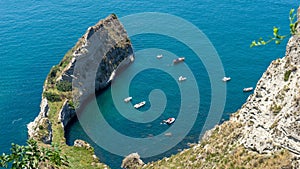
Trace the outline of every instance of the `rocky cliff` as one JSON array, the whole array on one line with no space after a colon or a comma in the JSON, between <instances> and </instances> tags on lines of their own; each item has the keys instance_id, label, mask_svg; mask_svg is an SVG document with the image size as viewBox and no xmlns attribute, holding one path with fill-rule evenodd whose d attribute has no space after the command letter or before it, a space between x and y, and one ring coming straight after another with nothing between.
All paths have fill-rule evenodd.
<instances>
[{"instance_id":1,"label":"rocky cliff","mask_svg":"<svg viewBox=\"0 0 300 169\"><path fill-rule=\"evenodd\" d=\"M64 58L59 65L54 67L49 74L44 86L44 93L49 92L59 95L59 101L64 100L62 107L60 108L58 120L64 128L72 118L76 115L74 109L74 102L72 96L68 92L66 96L62 94L72 90L66 90L57 88L59 84L69 85L70 88L73 81L82 86L76 87L76 94L79 95L80 100L75 100L78 102L84 101L88 96L106 87L112 79L118 67L128 64L134 60L132 47L125 30L122 25L114 14L113 14L103 20L99 21L96 25L89 27L86 33L81 37L76 45ZM41 110L37 118L28 125L28 131L29 137L34 137L39 135L39 129L43 128L42 126L48 124L49 132L45 133L41 138L45 138L45 143L51 143L51 123L48 119L47 121L49 109L47 95L44 95L40 106ZM78 69L75 75L74 70L75 66ZM55 88L59 89L56 94ZM80 66L75 65L80 63ZM73 87L73 93L74 91L74 85ZM80 76L80 81L78 80Z\"/></svg>"},{"instance_id":2,"label":"rocky cliff","mask_svg":"<svg viewBox=\"0 0 300 169\"><path fill-rule=\"evenodd\" d=\"M99 21L96 25L89 27L85 34L83 35L72 49L68 51L60 63L52 68L44 83L42 99L40 106L40 112L33 122L28 124L28 134L30 138L33 138L46 144L53 142L60 144L62 147L66 146L64 135L64 129L72 118L76 116L75 109L77 107L91 95L109 85L115 74L118 69L131 63L134 59L132 45L123 26L114 14L112 14L103 20ZM98 165L98 160L93 157L91 159L96 168ZM68 154L73 158L80 158L80 156L73 153ZM94 150L82 148L88 152ZM70 149L68 146L66 149ZM79 165L83 167L81 163Z\"/></svg>"},{"instance_id":3,"label":"rocky cliff","mask_svg":"<svg viewBox=\"0 0 300 169\"><path fill-rule=\"evenodd\" d=\"M300 47L300 40L299 36L292 36L289 41L286 50L286 55L284 58L273 61L257 84L254 94L249 97L247 101L239 111L233 116L232 120L244 124L242 131L242 136L239 141L247 148L251 149L260 153L269 153L275 151L279 148L284 148L296 155L300 155Z\"/></svg>"}]
</instances>

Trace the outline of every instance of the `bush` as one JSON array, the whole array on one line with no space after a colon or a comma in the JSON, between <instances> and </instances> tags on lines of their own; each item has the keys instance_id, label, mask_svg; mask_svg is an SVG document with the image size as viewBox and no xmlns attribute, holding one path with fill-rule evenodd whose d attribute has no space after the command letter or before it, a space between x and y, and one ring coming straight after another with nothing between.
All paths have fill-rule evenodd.
<instances>
[{"instance_id":1,"label":"bush","mask_svg":"<svg viewBox=\"0 0 300 169\"><path fill-rule=\"evenodd\" d=\"M50 72L48 76L48 83L53 84L55 83L55 79L57 75L57 72L61 71L59 70L61 69L57 66L53 66L50 71Z\"/></svg>"},{"instance_id":2,"label":"bush","mask_svg":"<svg viewBox=\"0 0 300 169\"><path fill-rule=\"evenodd\" d=\"M40 124L38 128L41 130L43 130L45 128L41 125Z\"/></svg>"},{"instance_id":3,"label":"bush","mask_svg":"<svg viewBox=\"0 0 300 169\"><path fill-rule=\"evenodd\" d=\"M271 106L271 110L275 116L276 115L282 110L282 107L278 105L274 104L276 105Z\"/></svg>"},{"instance_id":4,"label":"bush","mask_svg":"<svg viewBox=\"0 0 300 169\"><path fill-rule=\"evenodd\" d=\"M74 102L73 100L69 100L68 105L69 103L69 108L76 110L74 109L78 108L78 102Z\"/></svg>"},{"instance_id":5,"label":"bush","mask_svg":"<svg viewBox=\"0 0 300 169\"><path fill-rule=\"evenodd\" d=\"M13 169L25 168L30 169L43 168L40 166L44 166L46 168L52 168L64 165L64 166L68 166L68 162L66 156L62 156L61 154L61 150L59 150L57 146L52 146L51 148L47 148L39 147L39 146L36 141L32 140L28 140L26 146L21 146L16 144L12 144L11 153L12 154L7 154L3 153L0 157L0 167L4 167L7 168L9 167Z\"/></svg>"},{"instance_id":6,"label":"bush","mask_svg":"<svg viewBox=\"0 0 300 169\"><path fill-rule=\"evenodd\" d=\"M56 77L57 72L59 71L59 67L57 66L53 66L50 72L50 77L52 78Z\"/></svg>"},{"instance_id":7,"label":"bush","mask_svg":"<svg viewBox=\"0 0 300 169\"><path fill-rule=\"evenodd\" d=\"M54 102L61 101L61 99L59 95L51 92L44 92L43 94L44 98L45 96L47 100L51 102Z\"/></svg>"},{"instance_id":8,"label":"bush","mask_svg":"<svg viewBox=\"0 0 300 169\"><path fill-rule=\"evenodd\" d=\"M56 86L58 90L64 92L68 91L72 91L72 83L68 81L59 81Z\"/></svg>"},{"instance_id":9,"label":"bush","mask_svg":"<svg viewBox=\"0 0 300 169\"><path fill-rule=\"evenodd\" d=\"M289 70L285 72L284 77L284 81L288 81L289 77L291 73L291 70Z\"/></svg>"}]
</instances>

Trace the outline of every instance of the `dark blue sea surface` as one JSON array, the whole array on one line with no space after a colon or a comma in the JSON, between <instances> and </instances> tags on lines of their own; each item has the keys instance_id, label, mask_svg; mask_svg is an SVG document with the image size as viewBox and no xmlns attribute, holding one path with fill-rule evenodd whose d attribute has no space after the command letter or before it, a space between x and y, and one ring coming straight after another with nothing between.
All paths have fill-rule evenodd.
<instances>
[{"instance_id":1,"label":"dark blue sea surface","mask_svg":"<svg viewBox=\"0 0 300 169\"><path fill-rule=\"evenodd\" d=\"M26 125L36 117L39 111L43 83L51 67L59 63L64 54L71 48L90 26L112 13L116 13L119 18L132 14L143 12L157 12L168 13L182 18L196 25L209 39L217 51L223 64L226 75L233 79L227 83L226 105L223 114L223 119L228 119L230 114L238 110L250 94L242 92L243 87L254 86L272 60L284 56L286 40L280 45L271 44L265 47L249 49L249 45L252 40L271 35L273 26L279 26L281 34L289 34L289 24L288 15L290 8L297 8L299 4L296 0L290 1L281 0L274 2L269 0L255 1L230 0L220 1L205 0L167 1L156 0L148 1L91 1L30 1L0 1L0 8L0 137L0 152L9 152L11 142L25 144L27 137L27 130ZM146 34L131 37L135 51L150 48L160 48L174 53L179 56L190 56L186 63L192 70L200 89L200 101L199 115L194 126L185 139L172 149L163 154L151 158L143 159L147 162L176 153L178 149L186 148L187 142L196 142L198 138L209 108L211 98L209 78L202 64L192 59L198 59L190 49L172 38L151 34ZM156 135L164 131L168 127L156 125L161 119L157 120L138 128L134 123L129 122L117 113L109 89L98 96L97 100L100 108L106 119L118 131L129 136L143 138ZM148 99L148 95L151 90L158 88L164 91L168 99L167 105L179 105L176 93L178 87L172 78L163 72L151 69L139 74L132 82L130 89L130 94L139 100ZM74 140L78 138L86 140L95 146L92 141L83 131L77 120L69 126L67 134L68 144L72 144ZM94 147L101 161L115 168L120 166L122 157L111 154L99 147ZM176 106L170 106L162 118L169 116L176 116ZM150 105L146 105L141 111L146 111ZM153 77L154 73L158 77Z\"/></svg>"}]
</instances>

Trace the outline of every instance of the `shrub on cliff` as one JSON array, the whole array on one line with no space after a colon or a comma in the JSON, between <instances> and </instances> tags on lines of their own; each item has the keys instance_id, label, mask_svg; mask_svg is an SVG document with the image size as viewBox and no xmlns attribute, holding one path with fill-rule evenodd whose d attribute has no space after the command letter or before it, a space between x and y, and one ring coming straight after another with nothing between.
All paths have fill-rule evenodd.
<instances>
[{"instance_id":1,"label":"shrub on cliff","mask_svg":"<svg viewBox=\"0 0 300 169\"><path fill-rule=\"evenodd\" d=\"M285 72L284 77L284 81L288 81L289 77L291 73L291 70L289 70Z\"/></svg>"},{"instance_id":2,"label":"shrub on cliff","mask_svg":"<svg viewBox=\"0 0 300 169\"><path fill-rule=\"evenodd\" d=\"M55 146L50 147L52 148L46 148L38 146L37 142L31 139L27 141L27 145L25 146L21 146L16 144L12 144L11 153L12 154L5 154L3 153L0 157L0 167L4 167L6 168L10 167L13 169L28 168L26 169L47 168L53 168L56 166L68 165L68 162L66 156L62 156L60 150Z\"/></svg>"},{"instance_id":3,"label":"shrub on cliff","mask_svg":"<svg viewBox=\"0 0 300 169\"><path fill-rule=\"evenodd\" d=\"M44 98L45 96L47 100L51 102L54 102L61 101L61 99L59 95L51 92L44 92L43 94Z\"/></svg>"},{"instance_id":4,"label":"shrub on cliff","mask_svg":"<svg viewBox=\"0 0 300 169\"><path fill-rule=\"evenodd\" d=\"M49 84L54 84L55 83L55 79L57 74L58 71L59 73L60 68L57 66L53 66L51 69L51 70L48 76L47 80Z\"/></svg>"},{"instance_id":5,"label":"shrub on cliff","mask_svg":"<svg viewBox=\"0 0 300 169\"><path fill-rule=\"evenodd\" d=\"M56 85L56 86L58 90L64 92L73 90L72 89L72 83L68 81L59 81Z\"/></svg>"}]
</instances>

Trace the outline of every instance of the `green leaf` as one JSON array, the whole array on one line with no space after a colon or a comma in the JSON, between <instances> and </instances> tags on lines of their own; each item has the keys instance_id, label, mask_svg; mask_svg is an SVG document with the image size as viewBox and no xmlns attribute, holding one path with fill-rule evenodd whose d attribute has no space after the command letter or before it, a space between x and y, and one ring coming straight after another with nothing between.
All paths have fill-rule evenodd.
<instances>
[{"instance_id":1,"label":"green leaf","mask_svg":"<svg viewBox=\"0 0 300 169\"><path fill-rule=\"evenodd\" d=\"M278 28L274 26L273 29L273 35L276 36L278 35L278 31L279 29Z\"/></svg>"},{"instance_id":2,"label":"green leaf","mask_svg":"<svg viewBox=\"0 0 300 169\"><path fill-rule=\"evenodd\" d=\"M294 13L295 9L291 9L289 14L290 16Z\"/></svg>"}]
</instances>

